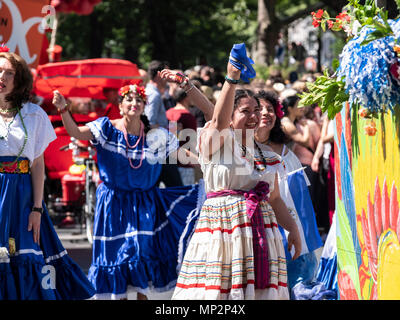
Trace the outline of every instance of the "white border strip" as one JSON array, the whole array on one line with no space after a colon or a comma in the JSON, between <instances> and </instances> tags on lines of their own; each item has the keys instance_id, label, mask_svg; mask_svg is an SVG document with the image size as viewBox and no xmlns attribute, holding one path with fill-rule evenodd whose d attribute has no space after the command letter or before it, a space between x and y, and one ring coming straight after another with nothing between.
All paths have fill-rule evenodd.
<instances>
[{"instance_id":1,"label":"white border strip","mask_svg":"<svg viewBox=\"0 0 400 320\"><path fill-rule=\"evenodd\" d=\"M138 235L145 235L152 236L163 229L169 222L167 219L165 222L164 222L157 228L153 231L140 231L136 230L131 232L117 235L113 236L93 236L93 240L106 241L112 241L116 240L130 237ZM192 187L186 194L179 197L170 205L170 207L166 213L166 217L168 217L169 216L176 205L177 204L185 198L189 196L195 189L195 185L192 185Z\"/></svg>"},{"instance_id":2,"label":"white border strip","mask_svg":"<svg viewBox=\"0 0 400 320\"><path fill-rule=\"evenodd\" d=\"M22 249L18 251L12 256L17 256L25 254L33 254L39 256L43 256L43 252L41 251L36 250L32 249ZM45 262L46 264L54 260L60 259L62 257L68 254L67 250L65 250L61 252L52 256L47 257L45 260ZM1 258L0 261L0 263L10 263L10 258Z\"/></svg>"}]
</instances>

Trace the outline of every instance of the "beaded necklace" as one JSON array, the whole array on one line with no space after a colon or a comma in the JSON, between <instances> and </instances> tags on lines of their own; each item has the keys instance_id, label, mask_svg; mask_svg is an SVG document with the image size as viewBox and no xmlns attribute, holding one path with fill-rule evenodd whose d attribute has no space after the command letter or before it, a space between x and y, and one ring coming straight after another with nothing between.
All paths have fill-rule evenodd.
<instances>
[{"instance_id":1,"label":"beaded necklace","mask_svg":"<svg viewBox=\"0 0 400 320\"><path fill-rule=\"evenodd\" d=\"M21 120L22 125L24 130L24 140L23 145L15 159L11 164L8 164L8 166L13 166L18 160L22 154L25 148L27 142L28 136L27 130L25 124L21 115L19 107L18 110L18 114ZM12 121L10 123L8 127L7 135L7 137L10 130L11 123L14 121L15 117L14 117ZM0 137L0 139L4 139L6 137ZM0 161L0 166L1 168L2 164Z\"/></svg>"},{"instance_id":2,"label":"beaded necklace","mask_svg":"<svg viewBox=\"0 0 400 320\"><path fill-rule=\"evenodd\" d=\"M18 108L1 108L0 106L0 113L8 113L13 112L18 110Z\"/></svg>"},{"instance_id":3,"label":"beaded necklace","mask_svg":"<svg viewBox=\"0 0 400 320\"><path fill-rule=\"evenodd\" d=\"M260 156L262 159L262 164L258 164L255 159L255 154L253 157L252 155L254 162L254 168L258 171L264 171L267 166L267 162L266 159L265 159L261 149L258 144L254 141L254 143ZM242 152L242 156L246 158L247 152L247 150L246 146L242 145L241 144Z\"/></svg>"},{"instance_id":4,"label":"beaded necklace","mask_svg":"<svg viewBox=\"0 0 400 320\"><path fill-rule=\"evenodd\" d=\"M126 151L130 166L132 167L130 168L136 169L140 168L142 165L143 160L144 156L144 125L142 121L140 123L140 132L139 137L135 144L131 146L128 141L128 137L127 130L125 126L125 124L123 124L122 129L127 147L127 151ZM141 152L141 157L138 165L136 166L133 165L131 160L128 156L128 150L136 148L139 144L140 140L142 140L143 138Z\"/></svg>"}]
</instances>

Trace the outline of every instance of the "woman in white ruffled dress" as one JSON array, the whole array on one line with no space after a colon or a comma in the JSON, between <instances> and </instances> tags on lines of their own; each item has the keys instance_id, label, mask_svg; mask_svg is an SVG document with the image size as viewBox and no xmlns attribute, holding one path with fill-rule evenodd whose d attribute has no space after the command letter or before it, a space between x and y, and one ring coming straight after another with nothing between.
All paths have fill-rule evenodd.
<instances>
[{"instance_id":1,"label":"woman in white ruffled dress","mask_svg":"<svg viewBox=\"0 0 400 320\"><path fill-rule=\"evenodd\" d=\"M276 173L281 164L279 158L271 151L270 156L264 156L254 143L253 135L258 126L260 118L260 105L250 90L235 90L241 72L228 62L226 81L216 103L212 120L200 131L199 146L200 155L199 160L203 173L207 198L203 205L194 233L191 239L183 261L175 290L172 299L212 300L233 299L289 299L285 253L281 235L278 227L278 223L289 231L289 246L295 245L295 258L301 253L301 241L297 227L280 196Z\"/></svg>"}]
</instances>

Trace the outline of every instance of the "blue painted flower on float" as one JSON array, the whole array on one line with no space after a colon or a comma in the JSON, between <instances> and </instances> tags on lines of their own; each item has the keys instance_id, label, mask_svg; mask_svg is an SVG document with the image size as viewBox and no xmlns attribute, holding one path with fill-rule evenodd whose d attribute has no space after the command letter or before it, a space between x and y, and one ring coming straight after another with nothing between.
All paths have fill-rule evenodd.
<instances>
[{"instance_id":1,"label":"blue painted flower on float","mask_svg":"<svg viewBox=\"0 0 400 320\"><path fill-rule=\"evenodd\" d=\"M390 36L372 41L365 45L361 46L361 44L370 33L376 30L370 26L364 26L356 37L348 42L345 46L340 56L340 65L337 71L337 78L345 77L345 87L346 91L349 95L349 100L350 104L357 103L367 108L372 112L378 112L383 110L382 107L385 106L392 110L400 102L400 87L392 77L389 71L392 64L399 62L396 54L393 49L395 43L395 39L400 39L400 19L395 20L387 20L395 36Z\"/></svg>"}]
</instances>

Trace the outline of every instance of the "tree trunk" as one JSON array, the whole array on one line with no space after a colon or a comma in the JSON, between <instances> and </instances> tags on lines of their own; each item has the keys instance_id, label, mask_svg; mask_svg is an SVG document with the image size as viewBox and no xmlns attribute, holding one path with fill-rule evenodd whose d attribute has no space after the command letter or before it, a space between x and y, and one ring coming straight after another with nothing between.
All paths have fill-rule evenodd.
<instances>
[{"instance_id":1,"label":"tree trunk","mask_svg":"<svg viewBox=\"0 0 400 320\"><path fill-rule=\"evenodd\" d=\"M310 14L310 12L322 7L323 5L322 1L309 6L307 9L301 10L293 14L292 16L281 19L278 18L275 11L276 0L258 0L258 16L257 18L258 22L257 35L255 59L256 63L263 64L272 64L275 54L275 46L277 45L281 29L296 20ZM340 2L344 0L336 0Z\"/></svg>"},{"instance_id":2,"label":"tree trunk","mask_svg":"<svg viewBox=\"0 0 400 320\"><path fill-rule=\"evenodd\" d=\"M91 25L90 34L90 41L89 54L89 58L98 58L102 56L102 53L104 45L104 33L102 29L103 28L103 24L98 22L98 13L94 10L92 14L90 16L90 27Z\"/></svg>"},{"instance_id":3,"label":"tree trunk","mask_svg":"<svg viewBox=\"0 0 400 320\"><path fill-rule=\"evenodd\" d=\"M139 54L138 49L140 45L138 42L139 42L137 38L138 37L136 29L131 27L130 24L131 24L129 21L129 25L127 25L125 29L126 35L124 58L135 63L137 63Z\"/></svg>"},{"instance_id":4,"label":"tree trunk","mask_svg":"<svg viewBox=\"0 0 400 320\"><path fill-rule=\"evenodd\" d=\"M317 54L317 72L322 72L321 58L322 48L322 32L319 28L317 36L318 47Z\"/></svg>"},{"instance_id":5,"label":"tree trunk","mask_svg":"<svg viewBox=\"0 0 400 320\"><path fill-rule=\"evenodd\" d=\"M168 61L170 67L174 67L178 65L178 60L176 56L176 43L175 39L176 35L176 24L175 11L173 6L173 2L162 0L147 0L146 3L149 15L150 35L150 39L153 45L152 55L152 59L155 60Z\"/></svg>"},{"instance_id":6,"label":"tree trunk","mask_svg":"<svg viewBox=\"0 0 400 320\"><path fill-rule=\"evenodd\" d=\"M264 40L264 36L269 23L269 19L267 10L265 5L264 0L258 0L258 11L257 20L258 24L256 34L257 32L257 37L255 51L255 62L258 64L267 64L267 48L266 44Z\"/></svg>"},{"instance_id":7,"label":"tree trunk","mask_svg":"<svg viewBox=\"0 0 400 320\"><path fill-rule=\"evenodd\" d=\"M267 64L271 63L274 57L275 50L275 46L277 42L280 28L280 26L275 16L275 12L274 8L275 6L276 0L258 0L258 14L257 19L258 23L257 32L257 38L255 50L256 50L254 59L257 64L267 65Z\"/></svg>"}]
</instances>

